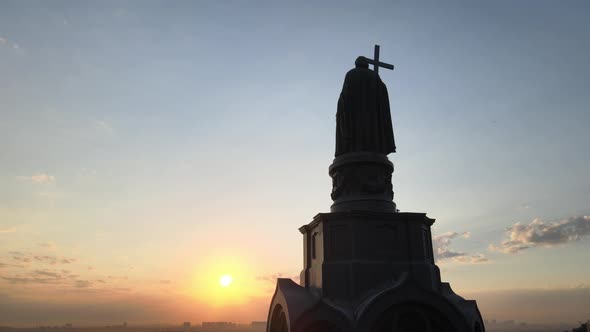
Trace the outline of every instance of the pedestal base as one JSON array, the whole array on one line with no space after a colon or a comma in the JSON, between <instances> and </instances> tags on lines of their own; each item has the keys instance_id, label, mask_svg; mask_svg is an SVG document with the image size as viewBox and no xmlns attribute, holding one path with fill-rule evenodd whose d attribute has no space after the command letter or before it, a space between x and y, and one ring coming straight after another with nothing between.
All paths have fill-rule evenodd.
<instances>
[{"instance_id":1,"label":"pedestal base","mask_svg":"<svg viewBox=\"0 0 590 332\"><path fill-rule=\"evenodd\" d=\"M430 226L435 222L422 213L380 212L363 210L318 214L311 223L299 228L304 237L304 265L299 285L288 279L279 279L269 312L267 332L332 331L360 331L365 332L420 331L479 332L484 331L483 321L475 302L464 299L453 292L448 283L441 282L439 269L434 263Z\"/></svg>"},{"instance_id":2,"label":"pedestal base","mask_svg":"<svg viewBox=\"0 0 590 332\"><path fill-rule=\"evenodd\" d=\"M398 332L485 332L483 322L475 301L464 299L453 292L448 283L442 283L437 291L429 291L417 286L407 275L389 285L381 288L356 306L352 306L346 303L331 301L312 292L289 279L278 279L276 289L272 299L268 319L267 332Z\"/></svg>"}]
</instances>

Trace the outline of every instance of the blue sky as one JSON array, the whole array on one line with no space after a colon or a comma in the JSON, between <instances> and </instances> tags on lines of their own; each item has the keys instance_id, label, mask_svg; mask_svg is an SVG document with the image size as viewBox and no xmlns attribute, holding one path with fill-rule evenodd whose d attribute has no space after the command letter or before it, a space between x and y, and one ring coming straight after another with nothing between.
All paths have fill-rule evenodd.
<instances>
[{"instance_id":1,"label":"blue sky","mask_svg":"<svg viewBox=\"0 0 590 332\"><path fill-rule=\"evenodd\" d=\"M373 44L381 44L381 59L396 66L394 71L380 71L389 92L398 153L389 156L396 166L394 177L395 202L402 211L421 211L434 218L443 278L452 282L455 290L471 292L513 289L565 289L590 287L588 257L590 182L588 171L590 59L588 3L583 1L408 2L334 2L289 4L257 1L131 1L82 3L73 1L1 1L0 6L0 256L0 263L16 265L14 254L75 258L78 266L70 268L89 289L107 291L100 281L118 275L132 293L160 296L171 290L183 295L195 271L207 270L210 256L252 263L248 278L280 274L296 275L301 267L301 240L297 228L330 207L330 179L326 171L333 157L336 103L344 75L358 55L372 56ZM38 269L51 273L52 265L0 268L2 292L14 302L22 300L39 285L25 278ZM169 282L149 287L148 277ZM513 228L517 221L526 228Z\"/></svg>"}]
</instances>

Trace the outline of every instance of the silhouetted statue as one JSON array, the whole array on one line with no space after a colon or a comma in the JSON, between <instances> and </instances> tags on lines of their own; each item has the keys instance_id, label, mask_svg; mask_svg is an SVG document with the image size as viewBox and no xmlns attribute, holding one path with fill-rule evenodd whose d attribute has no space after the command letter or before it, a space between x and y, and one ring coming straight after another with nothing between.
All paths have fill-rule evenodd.
<instances>
[{"instance_id":1,"label":"silhouetted statue","mask_svg":"<svg viewBox=\"0 0 590 332\"><path fill-rule=\"evenodd\" d=\"M387 88L380 78L377 70L380 65L386 68L393 69L391 65L378 62L378 49L376 49L376 60L371 60L361 56L356 59L355 64L356 68L351 70L346 74L341 94L338 101L336 135L336 147L335 156L347 153L364 151L380 153L386 155L396 151L392 126ZM375 65L375 71L368 69L369 62Z\"/></svg>"},{"instance_id":2,"label":"silhouetted statue","mask_svg":"<svg viewBox=\"0 0 590 332\"><path fill-rule=\"evenodd\" d=\"M422 213L399 211L394 201L392 178L394 167L387 154L395 150L387 90L378 75L379 66L393 70L393 66L378 61L379 46L375 46L375 59L358 58L355 68L347 73L338 104L337 145L336 156L328 170L332 184L330 213L317 213L311 222L298 228L303 237L303 267L297 283L287 278L278 278L275 290L267 316L267 332L481 332L485 330L482 317L475 301L465 299L454 292L448 283L442 282L439 268L435 263L431 227L435 220ZM369 63L375 66L373 71L368 69Z\"/></svg>"}]
</instances>

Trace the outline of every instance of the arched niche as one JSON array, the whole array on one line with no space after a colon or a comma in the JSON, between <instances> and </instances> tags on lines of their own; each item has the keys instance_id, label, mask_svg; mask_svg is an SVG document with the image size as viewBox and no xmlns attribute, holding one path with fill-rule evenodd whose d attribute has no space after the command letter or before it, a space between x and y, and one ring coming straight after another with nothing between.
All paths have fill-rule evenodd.
<instances>
[{"instance_id":1,"label":"arched niche","mask_svg":"<svg viewBox=\"0 0 590 332\"><path fill-rule=\"evenodd\" d=\"M272 313L270 322L268 332L289 332L288 329L286 316L284 311L281 305L277 304L273 310L273 313Z\"/></svg>"}]
</instances>

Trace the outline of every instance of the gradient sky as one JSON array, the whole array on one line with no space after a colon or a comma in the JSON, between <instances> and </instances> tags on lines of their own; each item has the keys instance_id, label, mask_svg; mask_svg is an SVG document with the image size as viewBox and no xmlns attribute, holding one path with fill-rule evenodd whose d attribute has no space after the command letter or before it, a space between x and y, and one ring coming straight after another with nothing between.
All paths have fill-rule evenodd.
<instances>
[{"instance_id":1,"label":"gradient sky","mask_svg":"<svg viewBox=\"0 0 590 332\"><path fill-rule=\"evenodd\" d=\"M395 64L394 72L381 70L381 77L388 86L398 153L393 154L395 202L402 211L426 212L434 219L435 247L442 276L460 294L477 299L485 319L512 319L531 322L570 322L590 318L590 183L589 168L590 116L590 2L582 1L417 2L413 1L292 3L252 1L1 1L0 11L0 325L82 324L145 323L220 320L238 321L265 320L276 276L296 277L302 267L302 238L296 228L309 222L316 213L329 211L331 183L327 171L333 157L336 104L344 76L359 55L371 56L375 42L381 45L381 60ZM235 283L222 289L217 282L222 274L232 274Z\"/></svg>"}]
</instances>

